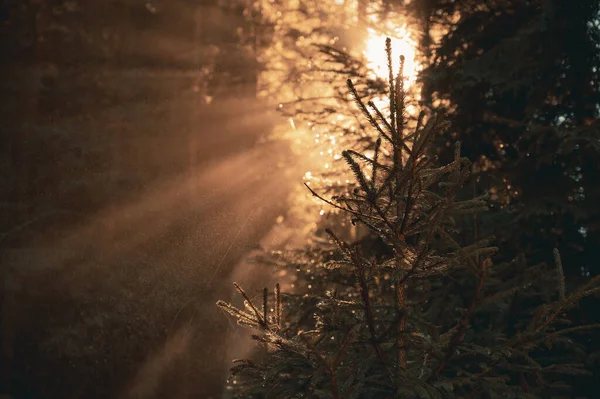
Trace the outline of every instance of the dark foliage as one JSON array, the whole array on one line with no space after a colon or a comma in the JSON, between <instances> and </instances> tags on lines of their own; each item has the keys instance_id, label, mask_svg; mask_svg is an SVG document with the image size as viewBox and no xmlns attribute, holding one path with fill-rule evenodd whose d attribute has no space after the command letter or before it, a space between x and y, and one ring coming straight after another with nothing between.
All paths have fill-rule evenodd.
<instances>
[{"instance_id":1,"label":"dark foliage","mask_svg":"<svg viewBox=\"0 0 600 399\"><path fill-rule=\"evenodd\" d=\"M489 246L489 237L461 246L456 220L462 215L474 215L485 207L486 197L461 199L460 189L469 177L470 161L460 157L460 145L456 144L453 162L438 168L427 154L432 141L449 126L440 115L430 117L426 124L422 113L413 132L405 128L403 76L389 77L390 117L376 120L377 108L370 112L358 96L351 80L347 84L366 120L371 124L378 138L372 159L351 150L342 153L356 180L356 188L328 200L307 186L313 195L351 215L353 222L366 227L368 232L360 242L346 243L337 236L341 226L325 230L330 240L283 258L282 267L297 271L299 279L295 293L284 297L278 284L272 299L265 288L260 304L235 283L244 300L244 309L219 300L218 305L244 325L258 330L254 338L269 350L263 361L236 360L231 388L241 397L289 398L304 397L335 398L538 398L557 393L570 394L569 375L585 374L585 348L571 338L574 333L588 332L599 325L571 325L565 314L583 298L598 293L599 276L574 289L566 286L560 254L554 249L554 271L541 266L527 267L517 262L493 264L491 258L498 250ZM525 313L513 318L515 295L529 300L522 304ZM388 60L392 53L388 42Z\"/></svg>"}]
</instances>

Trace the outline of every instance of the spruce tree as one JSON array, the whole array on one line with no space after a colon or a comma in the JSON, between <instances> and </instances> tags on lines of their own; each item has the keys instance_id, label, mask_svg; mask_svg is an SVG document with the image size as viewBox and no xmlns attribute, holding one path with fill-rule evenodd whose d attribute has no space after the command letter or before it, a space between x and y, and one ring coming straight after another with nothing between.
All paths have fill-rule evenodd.
<instances>
[{"instance_id":1,"label":"spruce tree","mask_svg":"<svg viewBox=\"0 0 600 399\"><path fill-rule=\"evenodd\" d=\"M598 123L599 85L600 3L594 0L583 0L575 3L563 0L510 1L504 0L491 2L431 0L424 2L412 2L408 9L421 20L423 31L421 47L432 56L425 61L422 77L424 99L447 106L454 131L442 137L436 149L444 161L452 158L451 141L462 141L465 156L475 163L475 175L482 190L489 190L496 201L495 207L504 207L511 215L500 215L489 223L507 250L503 254L507 260L523 252L533 262L552 262L552 248L558 246L565 255L565 272L570 275L597 275L598 243L600 239L597 183L599 166ZM439 40L431 41L431 35L439 35Z\"/></svg>"},{"instance_id":2,"label":"spruce tree","mask_svg":"<svg viewBox=\"0 0 600 399\"><path fill-rule=\"evenodd\" d=\"M450 127L441 113L426 119L422 112L415 128L407 132L402 69L395 77L391 69L391 47L388 40L390 114L386 117L374 104L363 102L351 80L347 85L364 117L377 136L373 157L349 149L342 154L357 182L348 185L345 193L327 199L307 185L313 195L351 216L353 223L363 226L368 232L352 243L341 240L341 226L326 229L326 238L314 246L284 254L278 252L273 260L299 277L285 294L278 283L272 295L265 289L259 302L235 284L244 301L243 309L219 300L218 306L257 332L252 336L269 350L262 361L238 360L232 370L231 388L241 397L291 398L299 397L356 398L539 398L551 392L568 391L568 381L560 375L584 373L582 350L569 336L598 327L593 325L569 326L564 314L583 297L597 293L599 277L572 291L566 288L559 251L553 270L546 270L541 280L531 267L520 271L520 263L493 264L497 248L491 246L492 236L464 245L459 244L456 219L485 210L487 197L465 198L459 189L468 178L471 163L460 155L460 143L455 144L454 160L443 166L436 166L436 159L428 155L435 137ZM509 316L511 299L517 294L532 298L527 323L514 325Z\"/></svg>"},{"instance_id":3,"label":"spruce tree","mask_svg":"<svg viewBox=\"0 0 600 399\"><path fill-rule=\"evenodd\" d=\"M584 281L599 273L597 260L600 255L599 202L600 143L598 139L600 46L599 1L583 0L575 3L563 0L510 1L504 0L490 2L470 1L427 0L411 3L407 8L419 19L422 30L421 48L427 54L421 79L425 106L440 104L449 108L448 117L454 129L441 137L436 149L443 163L452 158L452 141L462 141L464 155L473 162L472 182L467 189L472 193L488 191L491 195L493 210L478 217L478 231L496 235L503 250L497 256L507 262L525 256L526 264L553 263L552 248L559 248L564 257L564 271L567 276ZM600 321L597 301L588 299L583 302L573 321ZM596 363L595 378L581 379L577 384L581 396L595 395L600 366L597 357L590 356L588 361ZM527 315L521 308L524 298L516 297L512 306L519 315ZM470 219L466 221L465 232L474 227Z\"/></svg>"}]
</instances>

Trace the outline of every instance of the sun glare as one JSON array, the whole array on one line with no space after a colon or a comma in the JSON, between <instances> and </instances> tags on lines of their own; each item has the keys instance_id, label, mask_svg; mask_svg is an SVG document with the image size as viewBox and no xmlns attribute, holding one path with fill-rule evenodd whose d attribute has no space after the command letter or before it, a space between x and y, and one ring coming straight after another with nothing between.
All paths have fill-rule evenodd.
<instances>
[{"instance_id":1,"label":"sun glare","mask_svg":"<svg viewBox=\"0 0 600 399\"><path fill-rule=\"evenodd\" d=\"M326 0L308 3L312 4L306 21L298 20L297 14L281 12L279 3L272 0L261 0L262 4L274 14L275 34L280 40L274 40L262 57L270 67L261 76L261 81L266 89L260 92L266 97L276 99L279 109L286 112L289 122L281 126L280 135L291 139L293 149L302 155L307 167L303 177L305 184L315 190L342 187L344 183L349 184L354 178L342 160L342 150L355 143L356 137L366 138L369 133L356 119L355 109L347 106L339 96L339 90L346 91L344 84L347 77L330 68L332 60L320 54L310 59L305 58L312 50L311 42L336 47L339 37L334 38L321 28L324 23L323 16L330 16L328 23L348 22L344 29L363 31L363 27L368 26L364 36L344 36L339 45L346 52L362 59L371 71L369 78L388 78L387 58L385 48L386 38L391 37L394 75L398 72L400 65L400 55L404 56L404 87L406 91L406 113L414 117L415 109L414 102L420 100L420 91L415 83L419 68L416 58L417 43L407 25L397 25L393 22L402 21L402 15L397 15L393 18L382 18L375 2L365 2L366 10L360 8L357 0ZM327 216L333 208L323 208L322 202L311 195L302 186L303 195L296 198L298 210L318 205L317 212L298 213L297 217L314 227L318 218ZM294 30L298 23L308 24L305 30L316 32L309 37L299 36L290 49L286 46L290 39L286 33L288 29ZM371 93L369 98L384 115L389 114L389 102L387 93ZM303 71L300 77L301 85L288 80L288 63L293 63L295 69ZM358 148L368 140L361 140ZM305 198L310 204L304 203Z\"/></svg>"},{"instance_id":2,"label":"sun glare","mask_svg":"<svg viewBox=\"0 0 600 399\"><path fill-rule=\"evenodd\" d=\"M411 39L410 35L405 26L393 30L390 36L392 44L392 64L395 74L398 70L400 65L400 57L402 54L405 58L404 70L405 82L405 88L410 87L416 80L417 73L419 69L418 65L415 59L416 53L415 49L416 45L415 41ZM367 60L367 64L373 71L377 77L384 78L388 77L387 55L385 49L386 35L378 33L373 28L368 28L368 37L366 43L366 47L363 53Z\"/></svg>"}]
</instances>

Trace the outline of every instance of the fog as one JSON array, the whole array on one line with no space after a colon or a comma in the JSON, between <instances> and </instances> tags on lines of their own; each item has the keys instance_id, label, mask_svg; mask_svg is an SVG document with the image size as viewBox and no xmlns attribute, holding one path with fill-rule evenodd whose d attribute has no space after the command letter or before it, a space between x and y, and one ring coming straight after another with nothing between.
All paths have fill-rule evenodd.
<instances>
[{"instance_id":1,"label":"fog","mask_svg":"<svg viewBox=\"0 0 600 399\"><path fill-rule=\"evenodd\" d=\"M236 34L244 28L241 10L202 2L41 2L4 4L3 51L11 57L1 62L2 172L0 207L0 240L2 280L2 390L16 398L192 398L221 397L230 361L232 343L233 325L215 306L216 299L230 299L232 277L249 286L262 286L270 271L249 269L243 258L266 238L279 215L285 214L293 163L285 143L262 141L278 121L255 96L258 68L248 60L251 48L239 45Z\"/></svg>"}]
</instances>

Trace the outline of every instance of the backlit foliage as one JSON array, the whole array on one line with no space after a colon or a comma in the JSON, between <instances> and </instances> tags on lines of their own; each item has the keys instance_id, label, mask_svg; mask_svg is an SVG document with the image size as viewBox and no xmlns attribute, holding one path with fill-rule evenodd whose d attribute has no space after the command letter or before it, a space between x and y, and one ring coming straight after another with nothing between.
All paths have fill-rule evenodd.
<instances>
[{"instance_id":1,"label":"backlit foliage","mask_svg":"<svg viewBox=\"0 0 600 399\"><path fill-rule=\"evenodd\" d=\"M306 183L333 193L351 182L351 176L343 165L342 150L350 144L358 150L373 152L376 138L359 117L344 84L337 77L341 74L354 78L358 83L356 89L360 98L372 101L383 109L387 109L385 94L388 62L382 47L386 36L393 36L392 43L405 55L406 89L414 84L417 69L414 40L407 25L391 23L406 21L400 16L386 18L391 11L378 2L325 0L298 0L276 1L265 0L255 2L252 8L246 11L248 18L254 19L253 42L264 70L259 79L259 94L270 102L286 120L275 133L275 137L289 139L295 152L302 154L304 164L304 179ZM319 208L310 207L310 216L318 212L322 215L335 210L317 202ZM413 99L407 98L409 113L415 114L414 101L418 100L418 89L410 92ZM304 210L302 195L297 195L298 209ZM399 57L392 60L394 66L399 67Z\"/></svg>"},{"instance_id":2,"label":"backlit foliage","mask_svg":"<svg viewBox=\"0 0 600 399\"><path fill-rule=\"evenodd\" d=\"M370 233L351 243L340 238L341 225L326 230L328 237L310 248L276 256L281 267L297 271L299 278L296 291L283 296L278 285L272 298L265 288L261 303L256 303L236 284L245 301L245 310L219 300L217 305L257 332L253 337L269 351L263 361L236 360L231 387L239 397L402 398L537 398L569 391L567 375L585 374L583 347L573 341L571 335L590 330L598 325L570 325L566 313L584 297L599 293L600 276L575 289L566 289L560 254L554 250L555 270L515 262L495 265L492 259L498 249L491 246L492 237L476 238L463 246L456 224L457 217L472 216L486 208L487 197L462 198L460 189L468 179L471 163L460 155L460 143L455 144L454 160L441 168L427 153L435 138L450 127L441 114L427 118L421 113L413 130L408 128L402 73L394 78L390 72L388 100L392 111L386 115L374 105L362 102L351 79L346 86L376 138L372 155L347 149L342 155L353 176L354 184L346 186L345 193L328 198L307 185L313 196L350 215L352 223L364 226ZM529 300L527 323L515 325L509 315L516 298ZM387 56L391 59L390 41L386 42Z\"/></svg>"}]
</instances>

